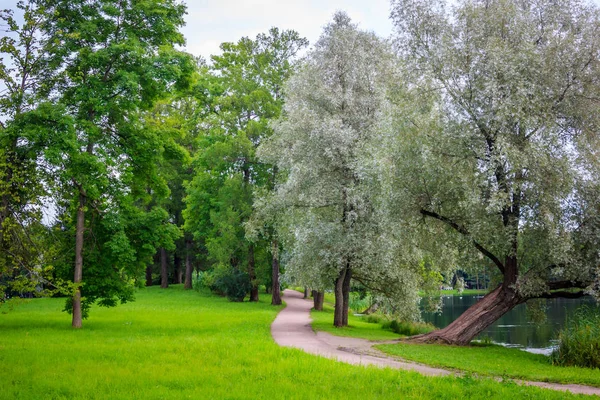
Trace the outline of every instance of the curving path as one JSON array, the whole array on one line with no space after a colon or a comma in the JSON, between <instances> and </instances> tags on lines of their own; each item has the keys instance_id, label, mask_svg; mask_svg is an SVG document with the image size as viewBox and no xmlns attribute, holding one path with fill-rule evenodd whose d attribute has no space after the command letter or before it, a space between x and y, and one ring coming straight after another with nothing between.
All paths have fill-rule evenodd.
<instances>
[{"instance_id":1,"label":"curving path","mask_svg":"<svg viewBox=\"0 0 600 400\"><path fill-rule=\"evenodd\" d=\"M281 346L298 348L308 353L317 355L356 365L370 365L415 371L424 375L435 376L457 375L456 372L415 363L399 361L388 357L383 353L371 347L375 344L384 343L391 343L395 341L377 342L361 339L335 336L324 332L313 332L311 326L310 311L313 305L312 301L304 299L302 293L291 290L284 290L284 299L287 306L278 314L271 327L271 332L275 342ZM519 384L535 386L554 390L569 391L573 393L595 395L600 395L600 388L573 384L562 384L514 380Z\"/></svg>"}]
</instances>

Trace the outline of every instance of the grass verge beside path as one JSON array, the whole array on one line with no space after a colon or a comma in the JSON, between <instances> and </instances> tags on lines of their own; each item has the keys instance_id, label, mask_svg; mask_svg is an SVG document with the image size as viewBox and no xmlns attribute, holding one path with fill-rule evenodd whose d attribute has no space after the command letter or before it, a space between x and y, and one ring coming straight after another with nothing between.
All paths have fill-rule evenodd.
<instances>
[{"instance_id":1,"label":"grass verge beside path","mask_svg":"<svg viewBox=\"0 0 600 400\"><path fill-rule=\"evenodd\" d=\"M551 365L546 356L495 345L460 347L456 346L408 344L401 343L390 345L380 345L374 346L384 352L394 356L432 366L455 369L474 373L485 376L498 376L516 379L562 383L574 383L600 387L600 370L576 367L564 367Z\"/></svg>"},{"instance_id":2,"label":"grass verge beside path","mask_svg":"<svg viewBox=\"0 0 600 400\"><path fill-rule=\"evenodd\" d=\"M164 289L153 287L139 291L136 302L109 309L94 307L82 330L71 330L69 316L61 311L65 299L34 299L5 314L0 314L0 399L178 399L187 398L210 399L431 399L501 399L512 398L567 399L576 397L569 394L482 379L448 377L432 378L410 372L349 365L307 354L299 350L279 347L270 336L270 325L281 307L271 307L269 296L261 295L261 303L233 303L205 292L185 291L179 285Z\"/></svg>"},{"instance_id":3,"label":"grass verge beside path","mask_svg":"<svg viewBox=\"0 0 600 400\"><path fill-rule=\"evenodd\" d=\"M384 330L379 323L367 323L360 318L350 314L348 319L349 327L337 328L333 326L334 308L328 305L324 305L324 311L311 311L312 325L313 330L318 331L324 331L339 336L362 338L370 340L391 340L403 337L389 330Z\"/></svg>"}]
</instances>

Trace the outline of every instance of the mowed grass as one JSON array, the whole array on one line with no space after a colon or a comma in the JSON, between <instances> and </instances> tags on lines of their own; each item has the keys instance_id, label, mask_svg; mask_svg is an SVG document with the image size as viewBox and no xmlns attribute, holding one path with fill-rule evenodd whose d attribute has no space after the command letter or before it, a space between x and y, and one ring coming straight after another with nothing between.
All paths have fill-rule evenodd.
<instances>
[{"instance_id":1,"label":"mowed grass","mask_svg":"<svg viewBox=\"0 0 600 400\"><path fill-rule=\"evenodd\" d=\"M110 309L94 308L81 330L71 330L69 316L61 311L64 299L36 299L19 306L6 314L0 314L0 399L186 399L375 399L406 398L431 399L530 398L557 399L571 398L568 394L485 379L461 378L427 378L411 372L348 365L310 355L295 349L282 348L276 345L270 336L270 325L280 308L269 306L270 298L262 294L260 303L233 303L210 294L184 290L179 286L163 290L154 287L139 291L136 302Z\"/></svg>"},{"instance_id":2,"label":"mowed grass","mask_svg":"<svg viewBox=\"0 0 600 400\"><path fill-rule=\"evenodd\" d=\"M311 310L312 326L313 330L318 331L323 331L340 336L362 338L370 340L391 340L403 337L389 330L382 329L381 323L370 323L366 322L359 317L354 316L351 312L348 319L348 327L339 328L333 327L334 310L331 306L326 304L323 311Z\"/></svg>"},{"instance_id":3,"label":"mowed grass","mask_svg":"<svg viewBox=\"0 0 600 400\"><path fill-rule=\"evenodd\" d=\"M475 346L464 347L440 345L428 345L399 343L391 345L376 345L377 348L391 355L429 365L467 371L478 375L497 376L518 379L564 383L577 383L600 387L600 370L587 368L554 366L550 364L548 357L542 355L529 353L521 350L508 348L497 345Z\"/></svg>"}]
</instances>

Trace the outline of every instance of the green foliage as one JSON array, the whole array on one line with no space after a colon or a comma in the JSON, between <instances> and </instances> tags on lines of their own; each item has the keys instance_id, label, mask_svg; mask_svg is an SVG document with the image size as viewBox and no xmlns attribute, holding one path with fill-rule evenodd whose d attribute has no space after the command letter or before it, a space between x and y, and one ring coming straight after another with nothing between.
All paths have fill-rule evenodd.
<instances>
[{"instance_id":1,"label":"green foliage","mask_svg":"<svg viewBox=\"0 0 600 400\"><path fill-rule=\"evenodd\" d=\"M225 294L230 301L242 302L251 289L251 283L249 275L245 272L233 268L229 268L217 274L211 287L212 289Z\"/></svg>"},{"instance_id":2,"label":"green foliage","mask_svg":"<svg viewBox=\"0 0 600 400\"><path fill-rule=\"evenodd\" d=\"M407 399L476 399L484 396L490 399L522 398L535 399L570 399L575 397L568 393L550 391L537 388L503 384L490 379L472 379L468 384L462 379L452 377L436 378L422 376L413 372L355 366L307 354L295 349L283 348L274 343L270 333L270 326L280 308L271 306L269 296L264 296L259 303L233 303L204 291L185 291L175 284L165 291L153 287L140 290L136 301L111 310L92 308L94 318L87 322L83 330L73 331L64 328L65 316L60 311L62 303L61 299L37 299L26 302L7 315L0 315L2 330L2 345L0 371L2 385L0 399L68 398L73 399L159 399L205 398L218 399L272 399L277 398L378 399L400 398ZM73 373L73 365L77 365L77 374ZM202 371L202 378L198 379L198 371Z\"/></svg>"},{"instance_id":3,"label":"green foliage","mask_svg":"<svg viewBox=\"0 0 600 400\"><path fill-rule=\"evenodd\" d=\"M552 366L547 356L529 353L518 349L504 347L497 345L450 346L446 345L419 345L400 343L391 345L376 345L377 348L391 355L428 365L459 370L483 376L491 376L547 382L587 384L593 386L600 387L600 375L597 370L592 370L587 368Z\"/></svg>"},{"instance_id":4,"label":"green foliage","mask_svg":"<svg viewBox=\"0 0 600 400\"><path fill-rule=\"evenodd\" d=\"M551 360L554 365L568 366L576 366L596 369L600 368L600 307L582 306L573 315L567 317L565 327L558 333L558 348L551 354Z\"/></svg>"}]
</instances>

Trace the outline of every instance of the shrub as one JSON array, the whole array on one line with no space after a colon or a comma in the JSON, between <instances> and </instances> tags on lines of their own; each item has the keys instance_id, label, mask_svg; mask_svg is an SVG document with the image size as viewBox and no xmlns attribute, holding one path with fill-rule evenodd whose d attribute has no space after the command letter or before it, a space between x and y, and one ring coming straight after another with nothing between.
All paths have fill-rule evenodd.
<instances>
[{"instance_id":1,"label":"shrub","mask_svg":"<svg viewBox=\"0 0 600 400\"><path fill-rule=\"evenodd\" d=\"M572 319L567 317L565 327L559 332L558 339L558 348L551 354L551 360L554 365L587 367L590 368L600 368L600 308L587 306L583 306L577 309Z\"/></svg>"},{"instance_id":2,"label":"shrub","mask_svg":"<svg viewBox=\"0 0 600 400\"><path fill-rule=\"evenodd\" d=\"M417 322L408 322L402 321L392 320L382 324L382 329L388 329L398 334L407 336L411 336L428 333L436 329L433 325L429 323Z\"/></svg>"},{"instance_id":3,"label":"shrub","mask_svg":"<svg viewBox=\"0 0 600 400\"><path fill-rule=\"evenodd\" d=\"M248 274L237 269L231 268L225 271L221 271L215 279L211 289L218 292L225 294L230 301L242 302L251 289L251 282Z\"/></svg>"}]
</instances>

